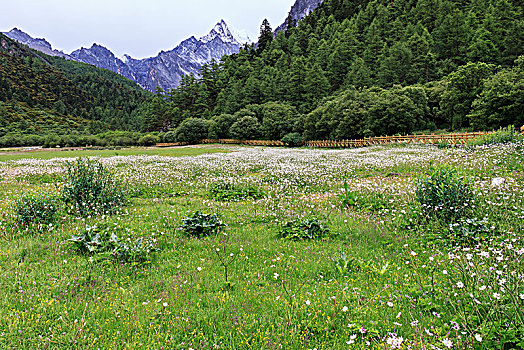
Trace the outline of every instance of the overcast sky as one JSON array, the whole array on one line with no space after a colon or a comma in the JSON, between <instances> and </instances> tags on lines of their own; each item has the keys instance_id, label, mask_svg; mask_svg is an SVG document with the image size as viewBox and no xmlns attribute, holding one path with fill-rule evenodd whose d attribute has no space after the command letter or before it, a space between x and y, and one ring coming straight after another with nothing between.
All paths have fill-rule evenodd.
<instances>
[{"instance_id":1,"label":"overcast sky","mask_svg":"<svg viewBox=\"0 0 524 350\"><path fill-rule=\"evenodd\" d=\"M0 31L8 31L15 26L34 37L44 37L56 48L68 53L80 47L90 47L93 42L106 46L120 57L126 53L135 58L155 56L160 50L171 50L183 40L193 35L197 37L207 34L220 19L224 19L228 25L239 30L245 30L252 40L258 38L259 27L264 17L269 20L273 28L283 22L295 0L117 0L12 0L3 2L0 12Z\"/></svg>"}]
</instances>

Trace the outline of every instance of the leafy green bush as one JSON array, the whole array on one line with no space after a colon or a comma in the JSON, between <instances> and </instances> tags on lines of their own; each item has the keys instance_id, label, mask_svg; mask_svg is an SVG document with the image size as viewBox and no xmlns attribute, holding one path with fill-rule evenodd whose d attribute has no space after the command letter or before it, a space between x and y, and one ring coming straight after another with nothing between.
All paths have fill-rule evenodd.
<instances>
[{"instance_id":1,"label":"leafy green bush","mask_svg":"<svg viewBox=\"0 0 524 350\"><path fill-rule=\"evenodd\" d=\"M447 141L443 141L435 144L439 149L444 149L453 148L451 147L455 146Z\"/></svg>"},{"instance_id":2,"label":"leafy green bush","mask_svg":"<svg viewBox=\"0 0 524 350\"><path fill-rule=\"evenodd\" d=\"M302 136L298 133L290 133L288 134L287 134L280 140L284 143L289 147L295 147L299 146L303 144L303 140Z\"/></svg>"},{"instance_id":3,"label":"leafy green bush","mask_svg":"<svg viewBox=\"0 0 524 350\"><path fill-rule=\"evenodd\" d=\"M422 207L423 214L431 218L436 218L448 222L452 222L465 216L471 209L471 205L474 199L474 194L471 184L455 169L447 167L432 167L428 172L425 177L418 179L416 185L416 197Z\"/></svg>"},{"instance_id":4,"label":"leafy green bush","mask_svg":"<svg viewBox=\"0 0 524 350\"><path fill-rule=\"evenodd\" d=\"M479 146L495 144L506 143L515 141L521 137L518 132L516 132L514 126L507 126L509 127L499 129L493 133L486 135L481 136L470 141L468 143L469 146Z\"/></svg>"},{"instance_id":5,"label":"leafy green bush","mask_svg":"<svg viewBox=\"0 0 524 350\"><path fill-rule=\"evenodd\" d=\"M343 193L338 196L340 201L341 201L343 207L351 207L356 205L357 197L356 193L350 190L348 185L347 180L344 180L344 186Z\"/></svg>"},{"instance_id":6,"label":"leafy green bush","mask_svg":"<svg viewBox=\"0 0 524 350\"><path fill-rule=\"evenodd\" d=\"M230 138L230 127L237 121L236 117L230 114L222 114L218 116L213 116L210 123L208 137L211 139L226 139Z\"/></svg>"},{"instance_id":7,"label":"leafy green bush","mask_svg":"<svg viewBox=\"0 0 524 350\"><path fill-rule=\"evenodd\" d=\"M191 118L184 120L176 130L176 141L181 142L196 143L201 140L207 138L208 134L208 124L205 120L198 118Z\"/></svg>"},{"instance_id":8,"label":"leafy green bush","mask_svg":"<svg viewBox=\"0 0 524 350\"><path fill-rule=\"evenodd\" d=\"M47 194L35 193L26 195L16 200L14 206L18 222L24 225L36 224L39 225L46 225L53 224L56 220L58 212L60 208L60 202L57 196L49 195Z\"/></svg>"},{"instance_id":9,"label":"leafy green bush","mask_svg":"<svg viewBox=\"0 0 524 350\"><path fill-rule=\"evenodd\" d=\"M316 218L312 218L312 219L294 220L285 223L280 229L280 234L282 238L292 240L319 239L323 237L329 233L329 228L325 226L324 222Z\"/></svg>"},{"instance_id":10,"label":"leafy green bush","mask_svg":"<svg viewBox=\"0 0 524 350\"><path fill-rule=\"evenodd\" d=\"M252 199L258 199L264 196L264 192L258 188L253 186L249 186L241 184L234 184L226 182L219 182L212 184L209 191L211 198L222 201L238 201Z\"/></svg>"},{"instance_id":11,"label":"leafy green bush","mask_svg":"<svg viewBox=\"0 0 524 350\"><path fill-rule=\"evenodd\" d=\"M68 162L66 165L66 173L64 181L63 195L65 202L73 205L80 215L87 216L92 214L111 213L115 211L118 207L126 202L127 196L125 191L115 180L111 172L104 167L100 161L87 158L79 158L74 162Z\"/></svg>"},{"instance_id":12,"label":"leafy green bush","mask_svg":"<svg viewBox=\"0 0 524 350\"><path fill-rule=\"evenodd\" d=\"M349 256L345 252L341 252L340 257L332 258L337 272L341 275L344 275L348 273L359 272L373 273L379 275L384 275L388 271L389 267L389 262L387 262L383 265L379 264L378 266L370 262L359 259Z\"/></svg>"},{"instance_id":13,"label":"leafy green bush","mask_svg":"<svg viewBox=\"0 0 524 350\"><path fill-rule=\"evenodd\" d=\"M142 262L147 260L151 252L158 251L152 240L146 240L139 238L130 246L120 241L115 233L110 233L111 228L102 226L96 226L90 227L88 226L82 235L72 237L69 241L73 243L76 249L82 253L90 255L95 254L103 254L112 256L120 261L131 262Z\"/></svg>"},{"instance_id":14,"label":"leafy green bush","mask_svg":"<svg viewBox=\"0 0 524 350\"><path fill-rule=\"evenodd\" d=\"M172 143L176 142L176 135L174 131L167 131L163 136L162 141L166 143Z\"/></svg>"},{"instance_id":15,"label":"leafy green bush","mask_svg":"<svg viewBox=\"0 0 524 350\"><path fill-rule=\"evenodd\" d=\"M256 117L248 116L244 116L231 125L230 130L230 134L232 138L243 140L250 140L257 139L260 135L260 130L261 126Z\"/></svg>"},{"instance_id":16,"label":"leafy green bush","mask_svg":"<svg viewBox=\"0 0 524 350\"><path fill-rule=\"evenodd\" d=\"M185 217L183 220L182 228L187 235L190 236L199 238L208 236L219 233L226 224L221 221L216 214L209 214L198 211L192 216Z\"/></svg>"},{"instance_id":17,"label":"leafy green bush","mask_svg":"<svg viewBox=\"0 0 524 350\"><path fill-rule=\"evenodd\" d=\"M158 136L151 134L147 134L139 138L138 144L142 146L152 146L157 144L160 140Z\"/></svg>"}]
</instances>

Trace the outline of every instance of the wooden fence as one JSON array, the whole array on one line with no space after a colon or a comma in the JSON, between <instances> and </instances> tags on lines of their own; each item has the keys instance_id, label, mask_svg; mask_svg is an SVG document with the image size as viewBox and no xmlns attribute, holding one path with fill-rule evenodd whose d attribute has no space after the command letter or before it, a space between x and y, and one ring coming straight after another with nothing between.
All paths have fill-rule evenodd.
<instances>
[{"instance_id":1,"label":"wooden fence","mask_svg":"<svg viewBox=\"0 0 524 350\"><path fill-rule=\"evenodd\" d=\"M354 140L326 141L307 141L303 144L308 147L335 148L344 148L363 147L376 145L400 143L405 144L416 144L414 143L431 144L446 143L455 145L466 144L468 141L484 135L490 134L492 132L471 132L471 133L435 134L406 135L402 136L389 136L371 137L362 139Z\"/></svg>"},{"instance_id":2,"label":"wooden fence","mask_svg":"<svg viewBox=\"0 0 524 350\"><path fill-rule=\"evenodd\" d=\"M492 133L493 132L470 132L472 133L434 134L407 135L403 136L391 136L371 137L362 139L350 140L333 140L305 141L303 145L307 147L330 148L350 148L399 143L404 144L414 144L418 143L427 144L433 144L446 143L456 145L465 144L469 141L478 137ZM283 142L279 141L263 140L247 140L225 139L205 139L200 141L201 144L237 144L253 146L286 146ZM164 147L183 146L189 143L159 143L156 147ZM524 134L524 125L521 129Z\"/></svg>"}]
</instances>

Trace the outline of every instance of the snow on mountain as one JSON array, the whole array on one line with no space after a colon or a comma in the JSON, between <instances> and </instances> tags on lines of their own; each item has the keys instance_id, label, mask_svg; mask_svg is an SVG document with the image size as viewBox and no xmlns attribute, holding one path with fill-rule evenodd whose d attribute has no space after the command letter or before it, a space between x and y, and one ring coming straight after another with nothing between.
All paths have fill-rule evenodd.
<instances>
[{"instance_id":1,"label":"snow on mountain","mask_svg":"<svg viewBox=\"0 0 524 350\"><path fill-rule=\"evenodd\" d=\"M249 36L245 30L239 30L234 28L230 28L230 30L233 36L236 40L238 42L242 44L249 44L253 43L253 41Z\"/></svg>"},{"instance_id":2,"label":"snow on mountain","mask_svg":"<svg viewBox=\"0 0 524 350\"><path fill-rule=\"evenodd\" d=\"M224 20L222 20L215 25L215 26L210 32L210 33L204 36L199 39L201 42L205 43L209 42L217 37L221 39L225 43L231 43L241 45L245 43L250 43L251 41L248 35L244 32L235 30L231 28L226 24Z\"/></svg>"},{"instance_id":3,"label":"snow on mountain","mask_svg":"<svg viewBox=\"0 0 524 350\"><path fill-rule=\"evenodd\" d=\"M166 52L162 51L157 56L141 60L136 60L127 55L125 57L125 64L130 68L134 75L134 80L144 88L153 92L158 87L168 90L177 87L183 75L192 74L199 77L199 72L202 65L214 61L219 61L223 56L238 53L245 42L250 42L248 37L237 34L237 32L230 29L223 19L214 26L208 34L198 39L193 36L183 41L173 49Z\"/></svg>"}]
</instances>

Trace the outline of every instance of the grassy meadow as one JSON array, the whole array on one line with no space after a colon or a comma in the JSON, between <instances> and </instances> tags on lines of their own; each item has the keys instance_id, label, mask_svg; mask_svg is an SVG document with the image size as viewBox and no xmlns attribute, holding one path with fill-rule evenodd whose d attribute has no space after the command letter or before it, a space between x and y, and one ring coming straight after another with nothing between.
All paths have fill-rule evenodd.
<instances>
[{"instance_id":1,"label":"grassy meadow","mask_svg":"<svg viewBox=\"0 0 524 350\"><path fill-rule=\"evenodd\" d=\"M193 156L210 153L229 152L223 149L211 147L206 148L196 147L164 148L142 148L136 147L134 148L108 149L102 149L98 150L92 149L50 149L43 149L26 151L19 149L0 149L0 161L4 161L26 159L44 159L63 158L86 157L104 157L127 156L163 156L170 157Z\"/></svg>"},{"instance_id":2,"label":"grassy meadow","mask_svg":"<svg viewBox=\"0 0 524 350\"><path fill-rule=\"evenodd\" d=\"M0 155L0 349L426 349L524 349L524 144L522 140L501 145L451 148L417 145L395 145L345 150L262 148L217 146L141 151L45 152ZM72 204L57 203L56 219L43 225L22 221L16 205L27 194L63 197L67 162L78 156L95 156L126 192L126 203L111 211L83 215ZM427 179L437 169L448 171L450 192L442 186L436 195L471 191L459 208L423 205L425 189L435 184ZM121 246L140 248L118 250L125 255L99 251L80 251L70 238L87 234L117 235ZM189 237L183 219L201 211L211 214L227 225L206 237Z\"/></svg>"}]
</instances>

